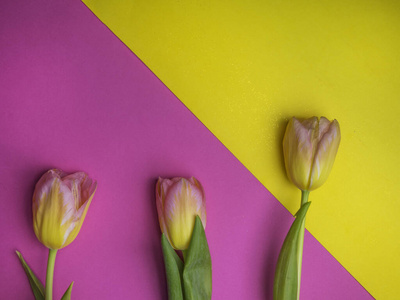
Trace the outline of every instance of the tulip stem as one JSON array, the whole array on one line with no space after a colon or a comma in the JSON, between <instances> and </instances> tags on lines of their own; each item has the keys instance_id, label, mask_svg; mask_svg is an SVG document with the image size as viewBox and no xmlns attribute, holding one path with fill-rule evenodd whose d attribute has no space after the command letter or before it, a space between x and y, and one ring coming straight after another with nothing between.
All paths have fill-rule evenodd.
<instances>
[{"instance_id":1,"label":"tulip stem","mask_svg":"<svg viewBox=\"0 0 400 300\"><path fill-rule=\"evenodd\" d=\"M306 191L302 191L301 202L301 206L308 202L308 199L310 191L304 190Z\"/></svg>"},{"instance_id":2,"label":"tulip stem","mask_svg":"<svg viewBox=\"0 0 400 300\"><path fill-rule=\"evenodd\" d=\"M54 273L54 268L57 251L56 249L49 249L48 261L46 278L45 293L45 300L52 300L53 277Z\"/></svg>"},{"instance_id":3,"label":"tulip stem","mask_svg":"<svg viewBox=\"0 0 400 300\"><path fill-rule=\"evenodd\" d=\"M302 265L303 245L304 241L305 225L305 216L304 219L301 225L298 242L297 248L298 262L298 284L297 295L297 299L299 299L300 293L301 273ZM302 190L301 202L301 206L308 202L308 198L310 192L306 190Z\"/></svg>"}]
</instances>

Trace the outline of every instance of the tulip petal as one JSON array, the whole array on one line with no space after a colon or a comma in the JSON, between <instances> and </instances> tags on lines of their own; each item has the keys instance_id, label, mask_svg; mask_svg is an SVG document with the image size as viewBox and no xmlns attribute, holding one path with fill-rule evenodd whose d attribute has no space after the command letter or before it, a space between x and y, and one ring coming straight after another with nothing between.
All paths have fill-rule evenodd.
<instances>
[{"instance_id":1,"label":"tulip petal","mask_svg":"<svg viewBox=\"0 0 400 300\"><path fill-rule=\"evenodd\" d=\"M307 190L309 183L309 179L311 171L311 166L313 154L313 140L312 133L318 121L317 118L308 119L302 122L293 117L289 122L287 126L283 142L285 166L289 179L298 187L303 190Z\"/></svg>"},{"instance_id":2,"label":"tulip petal","mask_svg":"<svg viewBox=\"0 0 400 300\"><path fill-rule=\"evenodd\" d=\"M331 125L331 123L327 118L323 117L322 116L319 120L318 127L318 141L321 141L322 137L327 133Z\"/></svg>"},{"instance_id":3,"label":"tulip petal","mask_svg":"<svg viewBox=\"0 0 400 300\"><path fill-rule=\"evenodd\" d=\"M62 182L71 190L76 201L76 207L77 209L85 203L90 197L94 192L97 186L96 182L90 178L85 172L79 172L68 175L62 178Z\"/></svg>"},{"instance_id":4,"label":"tulip petal","mask_svg":"<svg viewBox=\"0 0 400 300\"><path fill-rule=\"evenodd\" d=\"M206 224L207 218L206 214L205 195L204 190L202 186L198 180L194 177L191 177L189 180L192 185L194 185L193 189L197 194L198 197L195 198L200 200L200 208L199 213L196 214L200 217L204 229L206 228Z\"/></svg>"},{"instance_id":5,"label":"tulip petal","mask_svg":"<svg viewBox=\"0 0 400 300\"><path fill-rule=\"evenodd\" d=\"M92 184L90 186L86 186L90 189L86 193L92 192L91 193L88 199L83 203L81 203L81 205L78 210L76 210L74 215L70 222L69 226L66 230L64 235L64 239L63 246L64 247L71 243L76 237L80 231L81 228L92 200L97 187L97 182L92 180Z\"/></svg>"},{"instance_id":6,"label":"tulip petal","mask_svg":"<svg viewBox=\"0 0 400 300\"><path fill-rule=\"evenodd\" d=\"M37 210L40 205L42 200L46 199L47 195L51 194L51 192L52 188L55 183L55 182L59 181L61 177L64 174L59 170L50 170L44 174L37 183L35 187L35 189L33 197L33 208L34 212Z\"/></svg>"},{"instance_id":7,"label":"tulip petal","mask_svg":"<svg viewBox=\"0 0 400 300\"><path fill-rule=\"evenodd\" d=\"M47 247L51 249L59 249L63 246L64 240L64 233L69 224L67 223L61 224L68 209L70 209L68 204L73 198L71 192L63 186L60 190L60 179L55 179L48 193L42 193L38 203L40 203L36 212L34 211L34 226L35 232L39 240Z\"/></svg>"},{"instance_id":8,"label":"tulip petal","mask_svg":"<svg viewBox=\"0 0 400 300\"><path fill-rule=\"evenodd\" d=\"M203 195L200 189L193 185L187 180L182 178L170 187L165 197L164 209L165 217L165 221L171 243L175 249L179 249L183 250L188 248L195 221L195 216L198 215L203 214Z\"/></svg>"},{"instance_id":9,"label":"tulip petal","mask_svg":"<svg viewBox=\"0 0 400 300\"><path fill-rule=\"evenodd\" d=\"M156 189L156 204L159 222L162 234L163 232L170 243L171 243L170 239L169 238L167 228L165 223L164 208L165 191L163 187L163 181L165 181L165 179L159 178L157 182Z\"/></svg>"},{"instance_id":10,"label":"tulip petal","mask_svg":"<svg viewBox=\"0 0 400 300\"><path fill-rule=\"evenodd\" d=\"M317 147L313 162L312 167L309 190L313 190L321 186L325 182L329 175L333 166L334 161L337 153L340 142L341 137L339 123L335 120L329 123L329 126L325 126L324 130L322 131L322 135ZM325 124L327 122L323 121Z\"/></svg>"}]
</instances>

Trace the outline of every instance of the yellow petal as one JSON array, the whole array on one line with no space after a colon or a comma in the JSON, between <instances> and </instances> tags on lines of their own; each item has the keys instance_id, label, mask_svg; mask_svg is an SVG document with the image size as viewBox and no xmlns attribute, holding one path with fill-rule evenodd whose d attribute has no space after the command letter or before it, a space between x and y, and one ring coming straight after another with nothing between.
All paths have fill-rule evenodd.
<instances>
[{"instance_id":1,"label":"yellow petal","mask_svg":"<svg viewBox=\"0 0 400 300\"><path fill-rule=\"evenodd\" d=\"M312 168L311 175L309 190L313 190L321 186L327 179L330 173L333 166L340 142L341 138L339 123L335 120L329 124L329 127L323 135L318 145L315 155Z\"/></svg>"},{"instance_id":2,"label":"yellow petal","mask_svg":"<svg viewBox=\"0 0 400 300\"><path fill-rule=\"evenodd\" d=\"M313 153L313 144L312 135L317 119L306 120L304 124L295 118L293 117L289 122L287 126L283 142L285 166L289 179L300 189L304 190L308 189L311 168Z\"/></svg>"},{"instance_id":3,"label":"yellow petal","mask_svg":"<svg viewBox=\"0 0 400 300\"><path fill-rule=\"evenodd\" d=\"M204 203L204 198L201 190L191 182L183 178L182 178L170 187L166 194L164 211L165 215L165 221L171 243L175 249L183 250L188 248L193 230L196 215L203 215L205 219L204 209L205 212Z\"/></svg>"}]
</instances>

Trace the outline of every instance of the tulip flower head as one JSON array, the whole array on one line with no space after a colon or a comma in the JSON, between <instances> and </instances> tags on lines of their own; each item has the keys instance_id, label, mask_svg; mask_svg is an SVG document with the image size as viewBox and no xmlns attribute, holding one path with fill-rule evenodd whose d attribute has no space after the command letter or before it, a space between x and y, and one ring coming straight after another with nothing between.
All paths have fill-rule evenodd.
<instances>
[{"instance_id":1,"label":"tulip flower head","mask_svg":"<svg viewBox=\"0 0 400 300\"><path fill-rule=\"evenodd\" d=\"M206 224L206 219L205 198L203 189L199 181L193 177L189 179L181 178L165 179L159 178L156 187L156 201L159 220L161 231L165 234L173 248L179 250L184 250L188 248L190 243L191 238L195 222L196 215L200 216L204 229Z\"/></svg>"},{"instance_id":2,"label":"tulip flower head","mask_svg":"<svg viewBox=\"0 0 400 300\"><path fill-rule=\"evenodd\" d=\"M84 172L79 172L68 175L56 168L45 173L37 183L34 191L32 209L33 207L33 220L34 230L37 237L42 244L51 249L60 249L68 245L75 239L79 232L96 189L97 183Z\"/></svg>"},{"instance_id":3,"label":"tulip flower head","mask_svg":"<svg viewBox=\"0 0 400 300\"><path fill-rule=\"evenodd\" d=\"M286 170L289 178L298 188L304 191L311 191L321 186L326 180L332 168L339 145L341 137L339 124L336 120L330 121L324 117L319 118L315 117L303 120L293 117L289 122L287 126L283 142L284 158Z\"/></svg>"}]
</instances>

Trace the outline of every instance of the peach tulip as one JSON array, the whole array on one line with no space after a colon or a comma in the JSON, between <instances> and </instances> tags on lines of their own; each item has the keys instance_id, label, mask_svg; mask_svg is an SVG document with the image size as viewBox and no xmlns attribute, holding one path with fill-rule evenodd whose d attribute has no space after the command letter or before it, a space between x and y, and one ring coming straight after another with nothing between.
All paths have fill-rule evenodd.
<instances>
[{"instance_id":1,"label":"peach tulip","mask_svg":"<svg viewBox=\"0 0 400 300\"><path fill-rule=\"evenodd\" d=\"M321 186L326 180L331 171L339 145L341 137L339 124L336 120L330 121L324 117L319 118L315 117L303 120L293 117L289 122L287 126L283 142L284 158L286 170L289 178L298 188L304 191L311 191Z\"/></svg>"},{"instance_id":2,"label":"peach tulip","mask_svg":"<svg viewBox=\"0 0 400 300\"><path fill-rule=\"evenodd\" d=\"M159 220L161 230L166 236L173 248L179 250L184 250L188 248L190 243L191 238L195 222L196 215L200 216L204 229L206 224L206 219L205 198L203 189L199 181L193 177L189 179L181 178L165 179L159 178L156 187L156 201Z\"/></svg>"},{"instance_id":3,"label":"peach tulip","mask_svg":"<svg viewBox=\"0 0 400 300\"><path fill-rule=\"evenodd\" d=\"M75 239L79 232L96 189L97 185L96 181L88 177L87 173L79 172L68 175L56 168L45 173L37 183L34 191L32 209L33 207L33 220L34 230L37 237L42 244L51 249L60 249L68 245Z\"/></svg>"}]
</instances>

